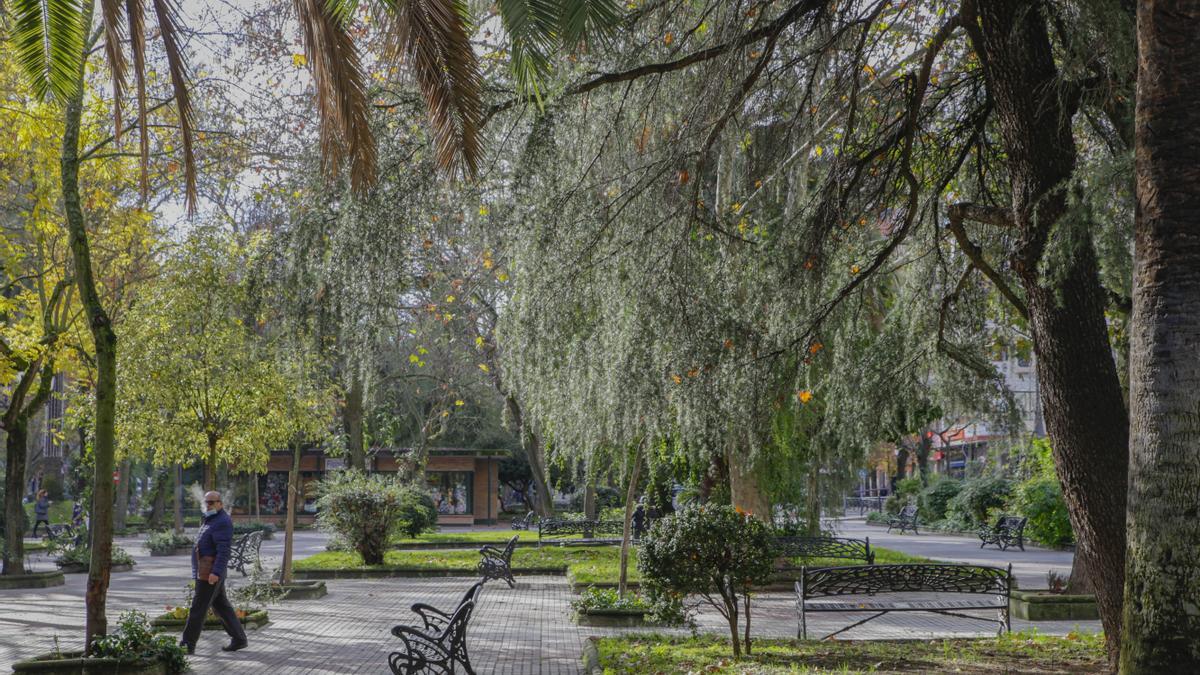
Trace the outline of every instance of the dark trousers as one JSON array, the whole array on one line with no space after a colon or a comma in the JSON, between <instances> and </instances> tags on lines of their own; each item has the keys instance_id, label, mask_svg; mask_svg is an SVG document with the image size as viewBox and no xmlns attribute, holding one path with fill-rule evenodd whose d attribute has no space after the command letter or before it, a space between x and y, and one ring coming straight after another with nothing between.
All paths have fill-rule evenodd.
<instances>
[{"instance_id":1,"label":"dark trousers","mask_svg":"<svg viewBox=\"0 0 1200 675\"><path fill-rule=\"evenodd\" d=\"M189 613L182 637L182 642L195 646L202 630L204 620L207 615L210 606L221 621L225 630L235 642L246 642L246 635L244 629L236 614L235 610L226 595L223 577L214 585L204 580L195 580L196 587Z\"/></svg>"},{"instance_id":2,"label":"dark trousers","mask_svg":"<svg viewBox=\"0 0 1200 675\"><path fill-rule=\"evenodd\" d=\"M49 521L45 519L37 519L33 528L32 534L33 538L37 536L38 525L42 523L46 523L46 534L49 534Z\"/></svg>"}]
</instances>

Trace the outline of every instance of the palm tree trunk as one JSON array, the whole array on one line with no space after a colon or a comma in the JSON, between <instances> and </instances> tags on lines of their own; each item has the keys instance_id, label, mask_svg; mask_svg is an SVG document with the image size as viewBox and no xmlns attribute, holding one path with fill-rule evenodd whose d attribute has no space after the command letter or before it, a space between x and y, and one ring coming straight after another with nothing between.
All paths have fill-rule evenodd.
<instances>
[{"instance_id":1,"label":"palm tree trunk","mask_svg":"<svg viewBox=\"0 0 1200 675\"><path fill-rule=\"evenodd\" d=\"M1200 496L1200 338L1200 56L1194 40L1200 32L1200 4L1179 0L1142 1L1138 6L1139 63L1135 147L1137 201L1130 380L1131 435L1125 601L1120 667L1123 673L1200 672L1200 520L1196 519Z\"/></svg>"}]
</instances>

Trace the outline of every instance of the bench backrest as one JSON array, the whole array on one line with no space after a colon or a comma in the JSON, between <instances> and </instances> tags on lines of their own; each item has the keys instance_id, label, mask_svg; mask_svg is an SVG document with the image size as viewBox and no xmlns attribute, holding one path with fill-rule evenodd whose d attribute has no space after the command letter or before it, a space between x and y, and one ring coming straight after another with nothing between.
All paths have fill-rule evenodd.
<instances>
[{"instance_id":1,"label":"bench backrest","mask_svg":"<svg viewBox=\"0 0 1200 675\"><path fill-rule=\"evenodd\" d=\"M774 543L779 554L787 557L828 558L862 560L871 563L875 558L870 549L869 538L863 540L831 537L781 536L774 538Z\"/></svg>"},{"instance_id":2,"label":"bench backrest","mask_svg":"<svg viewBox=\"0 0 1200 675\"><path fill-rule=\"evenodd\" d=\"M893 564L816 568L804 568L797 590L803 598L843 595L866 595L895 592L937 592L1009 595L1011 587L1011 565L1008 569L986 566L935 563L931 564Z\"/></svg>"},{"instance_id":3,"label":"bench backrest","mask_svg":"<svg viewBox=\"0 0 1200 675\"><path fill-rule=\"evenodd\" d=\"M1006 531L1015 534L1022 531L1026 524L1028 518L1016 516L1002 516L998 519L994 529L997 532Z\"/></svg>"},{"instance_id":4,"label":"bench backrest","mask_svg":"<svg viewBox=\"0 0 1200 675\"><path fill-rule=\"evenodd\" d=\"M505 561L509 561L514 551L519 538L519 535L515 535L510 538L503 550L502 555Z\"/></svg>"},{"instance_id":5,"label":"bench backrest","mask_svg":"<svg viewBox=\"0 0 1200 675\"><path fill-rule=\"evenodd\" d=\"M900 517L906 519L913 519L917 514L918 509L916 505L910 504L903 507L900 513Z\"/></svg>"},{"instance_id":6,"label":"bench backrest","mask_svg":"<svg viewBox=\"0 0 1200 675\"><path fill-rule=\"evenodd\" d=\"M476 604L473 600L465 600L456 610L443 630L439 639L453 641L462 640L465 635L466 628L468 624Z\"/></svg>"}]
</instances>

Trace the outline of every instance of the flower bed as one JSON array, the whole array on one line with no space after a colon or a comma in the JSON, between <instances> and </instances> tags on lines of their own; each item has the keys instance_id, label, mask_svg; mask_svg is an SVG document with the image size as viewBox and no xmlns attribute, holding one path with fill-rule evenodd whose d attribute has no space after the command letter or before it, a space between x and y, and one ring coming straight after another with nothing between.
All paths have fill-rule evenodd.
<instances>
[{"instance_id":1,"label":"flower bed","mask_svg":"<svg viewBox=\"0 0 1200 675\"><path fill-rule=\"evenodd\" d=\"M64 585L65 581L62 571L53 571L18 575L10 575L0 576L0 590L14 589L45 588Z\"/></svg>"},{"instance_id":2,"label":"flower bed","mask_svg":"<svg viewBox=\"0 0 1200 675\"><path fill-rule=\"evenodd\" d=\"M150 623L153 631L157 633L181 631L186 623L188 615L188 607L170 607L167 613L155 617ZM244 628L249 629L256 629L269 624L269 616L267 610L251 610L240 609L236 610ZM211 609L202 627L203 630L223 630L223 625Z\"/></svg>"}]
</instances>

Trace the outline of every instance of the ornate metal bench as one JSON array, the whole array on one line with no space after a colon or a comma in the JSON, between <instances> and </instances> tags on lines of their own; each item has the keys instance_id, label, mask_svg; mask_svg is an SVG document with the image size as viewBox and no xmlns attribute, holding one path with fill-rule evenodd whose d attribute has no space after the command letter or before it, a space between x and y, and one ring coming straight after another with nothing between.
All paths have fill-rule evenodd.
<instances>
[{"instance_id":1,"label":"ornate metal bench","mask_svg":"<svg viewBox=\"0 0 1200 675\"><path fill-rule=\"evenodd\" d=\"M798 638L807 639L807 612L834 612L873 613L870 617L854 623L822 638L828 639L890 612L927 612L988 622L992 619L962 613L963 610L997 610L998 634L1010 630L1009 599L1012 586L1011 565L1006 569L994 567L956 564L888 564L876 565L817 568L804 568L800 580L795 585L799 617ZM814 598L847 595L874 595L878 593L914 593L951 593L986 597L945 600L923 600L899 602L851 601L810 601Z\"/></svg>"},{"instance_id":2,"label":"ornate metal bench","mask_svg":"<svg viewBox=\"0 0 1200 675\"><path fill-rule=\"evenodd\" d=\"M978 534L981 540L981 548L989 544L997 545L1002 551L1011 546L1015 546L1024 552L1023 539L1023 532L1028 518L1015 516L1001 516L992 528L982 527Z\"/></svg>"},{"instance_id":3,"label":"ornate metal bench","mask_svg":"<svg viewBox=\"0 0 1200 675\"><path fill-rule=\"evenodd\" d=\"M477 569L485 582L492 579L504 580L511 589L515 584L511 568L511 558L519 537L515 534L508 542L502 551L488 544L480 548L481 559L478 565Z\"/></svg>"},{"instance_id":4,"label":"ornate metal bench","mask_svg":"<svg viewBox=\"0 0 1200 675\"><path fill-rule=\"evenodd\" d=\"M514 518L512 521L512 530L529 530L536 519L536 513L533 511L528 511L524 517L518 518Z\"/></svg>"},{"instance_id":5,"label":"ornate metal bench","mask_svg":"<svg viewBox=\"0 0 1200 675\"><path fill-rule=\"evenodd\" d=\"M565 537L578 534L585 541L607 538L618 539L623 536L624 522L611 520L557 519L540 519L538 523L538 539L539 547L543 542L563 544L569 541Z\"/></svg>"},{"instance_id":6,"label":"ornate metal bench","mask_svg":"<svg viewBox=\"0 0 1200 675\"><path fill-rule=\"evenodd\" d=\"M860 560L869 565L874 563L875 555L870 547L869 538L857 539L827 537L782 536L773 538L774 544L780 556L788 558L829 558L855 560ZM786 564L778 568L783 570L800 569L796 566Z\"/></svg>"},{"instance_id":7,"label":"ornate metal bench","mask_svg":"<svg viewBox=\"0 0 1200 675\"><path fill-rule=\"evenodd\" d=\"M254 531L241 536L235 539L232 544L228 567L237 570L246 576L246 565L257 567L260 563L260 550L264 535L263 531Z\"/></svg>"},{"instance_id":8,"label":"ornate metal bench","mask_svg":"<svg viewBox=\"0 0 1200 675\"><path fill-rule=\"evenodd\" d=\"M391 632L403 641L403 650L391 653L388 658L392 673L399 675L414 675L418 673L428 673L442 675L451 675L456 672L455 665L459 664L468 675L474 675L468 659L466 645L466 629L476 604L474 600L464 600L445 621L440 629L428 627L424 630L410 626L396 625ZM425 614L419 612L424 619Z\"/></svg>"},{"instance_id":9,"label":"ornate metal bench","mask_svg":"<svg viewBox=\"0 0 1200 675\"><path fill-rule=\"evenodd\" d=\"M410 609L422 619L423 626L419 631L427 637L442 634L451 623L456 613L468 603L473 603L474 607L479 607L484 581L479 581L469 588L456 608L450 612L444 612L424 603L413 604ZM454 663L460 664L465 672L473 673L465 640L465 623L459 635L451 634L450 659L447 672L453 672ZM400 634L408 632L400 629L413 627L399 625L393 628L393 634L403 638ZM393 672L399 672L393 665Z\"/></svg>"},{"instance_id":10,"label":"ornate metal bench","mask_svg":"<svg viewBox=\"0 0 1200 675\"><path fill-rule=\"evenodd\" d=\"M899 514L892 516L888 519L888 532L897 527L902 535L905 530L910 530L915 534L919 534L917 527L917 506L910 504L903 507Z\"/></svg>"}]
</instances>

